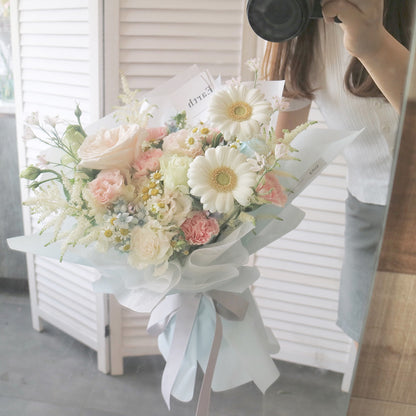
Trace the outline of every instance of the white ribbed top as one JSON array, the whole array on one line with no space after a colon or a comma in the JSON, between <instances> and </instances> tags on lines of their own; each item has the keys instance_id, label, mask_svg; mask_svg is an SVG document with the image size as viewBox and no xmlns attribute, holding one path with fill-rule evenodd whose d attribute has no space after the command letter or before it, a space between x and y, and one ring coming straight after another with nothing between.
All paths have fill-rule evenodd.
<instances>
[{"instance_id":1,"label":"white ribbed top","mask_svg":"<svg viewBox=\"0 0 416 416\"><path fill-rule=\"evenodd\" d=\"M344 154L348 168L347 185L350 192L359 200L363 202L383 205L386 204L391 173L392 157L398 123L398 114L384 98L367 98L357 97L348 92L344 86L344 75L351 58L343 45L343 32L340 26L336 24L326 24L322 21L320 25L322 56L323 64L321 68L316 68L313 85L318 88L315 94L317 104L329 128L337 129L358 130L365 128L364 132L349 146L345 149Z\"/></svg>"}]
</instances>

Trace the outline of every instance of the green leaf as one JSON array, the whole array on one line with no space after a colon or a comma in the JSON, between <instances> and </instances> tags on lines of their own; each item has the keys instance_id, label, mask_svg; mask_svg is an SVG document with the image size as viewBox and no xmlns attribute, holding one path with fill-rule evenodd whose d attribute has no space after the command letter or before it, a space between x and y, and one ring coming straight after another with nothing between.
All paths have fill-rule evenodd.
<instances>
[{"instance_id":1,"label":"green leaf","mask_svg":"<svg viewBox=\"0 0 416 416\"><path fill-rule=\"evenodd\" d=\"M213 139L211 145L211 147L217 147L222 141L224 137L222 133L218 133Z\"/></svg>"}]
</instances>

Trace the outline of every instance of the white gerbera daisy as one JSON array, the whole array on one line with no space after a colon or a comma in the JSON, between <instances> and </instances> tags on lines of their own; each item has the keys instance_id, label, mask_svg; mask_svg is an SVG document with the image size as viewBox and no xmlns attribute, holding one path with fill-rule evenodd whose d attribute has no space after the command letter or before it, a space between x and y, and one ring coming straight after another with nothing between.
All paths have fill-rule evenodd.
<instances>
[{"instance_id":1,"label":"white gerbera daisy","mask_svg":"<svg viewBox=\"0 0 416 416\"><path fill-rule=\"evenodd\" d=\"M228 88L219 91L212 97L209 108L210 119L215 127L223 133L226 139L237 138L244 140L250 139L259 132L261 125L265 124L269 124L272 111L271 104L265 99L263 94L256 88L249 88L244 85L233 85Z\"/></svg>"},{"instance_id":2,"label":"white gerbera daisy","mask_svg":"<svg viewBox=\"0 0 416 416\"><path fill-rule=\"evenodd\" d=\"M226 213L231 211L234 207L234 199L241 205L246 206L249 204L252 193L257 180L257 175L252 169L250 164L246 161L246 157L236 149L225 146L219 146L219 147L207 149L204 156L199 156L192 162L188 171L189 184L192 195L199 197L204 209L213 212Z\"/></svg>"}]
</instances>

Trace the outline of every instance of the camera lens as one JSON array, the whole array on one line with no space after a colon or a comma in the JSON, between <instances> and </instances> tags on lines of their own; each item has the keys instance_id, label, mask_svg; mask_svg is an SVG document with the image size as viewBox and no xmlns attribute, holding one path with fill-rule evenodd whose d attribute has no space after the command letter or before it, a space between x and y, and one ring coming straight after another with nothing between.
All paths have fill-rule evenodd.
<instances>
[{"instance_id":1,"label":"camera lens","mask_svg":"<svg viewBox=\"0 0 416 416\"><path fill-rule=\"evenodd\" d=\"M288 40L300 34L306 25L311 14L312 5L310 0L249 0L247 4L247 14L250 25L256 34L267 41L278 42Z\"/></svg>"}]
</instances>

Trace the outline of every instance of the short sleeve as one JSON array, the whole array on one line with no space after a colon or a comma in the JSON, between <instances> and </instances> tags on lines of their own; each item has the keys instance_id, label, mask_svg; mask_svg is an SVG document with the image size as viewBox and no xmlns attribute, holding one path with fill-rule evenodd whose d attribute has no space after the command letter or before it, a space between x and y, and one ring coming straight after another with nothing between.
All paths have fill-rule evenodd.
<instances>
[{"instance_id":1,"label":"short sleeve","mask_svg":"<svg viewBox=\"0 0 416 416\"><path fill-rule=\"evenodd\" d=\"M285 112L287 112L296 111L304 108L311 104L312 100L305 98L289 98L283 97L285 104L281 109L280 111Z\"/></svg>"}]
</instances>

